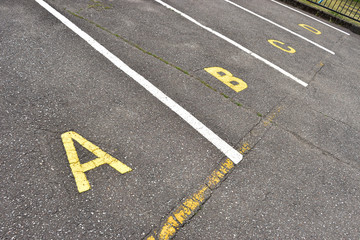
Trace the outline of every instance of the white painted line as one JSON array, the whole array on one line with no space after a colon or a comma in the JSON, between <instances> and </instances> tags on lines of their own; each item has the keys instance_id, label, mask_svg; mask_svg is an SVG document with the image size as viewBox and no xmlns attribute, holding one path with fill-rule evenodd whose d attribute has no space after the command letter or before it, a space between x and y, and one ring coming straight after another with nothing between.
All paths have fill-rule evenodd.
<instances>
[{"instance_id":1,"label":"white painted line","mask_svg":"<svg viewBox=\"0 0 360 240\"><path fill-rule=\"evenodd\" d=\"M330 53L334 55L336 53L306 38L301 35L296 33L291 30L284 27L262 16L237 4L232 2L229 0L224 0L224 1L229 3L253 15L278 27L300 38Z\"/></svg>"},{"instance_id":2,"label":"white painted line","mask_svg":"<svg viewBox=\"0 0 360 240\"><path fill-rule=\"evenodd\" d=\"M305 87L309 86L308 85L307 83L299 79L281 68L260 56L250 50L246 48L229 38L223 35L200 23L194 19L178 10L160 0L153 0L179 14L183 17L194 23L204 29L224 40L231 44L250 55L261 61L278 71Z\"/></svg>"},{"instance_id":3,"label":"white painted line","mask_svg":"<svg viewBox=\"0 0 360 240\"><path fill-rule=\"evenodd\" d=\"M347 35L351 35L350 34L333 26L322 21L314 17L304 13L300 11L290 7L284 4L278 2L274 0L270 0L273 2L278 4L291 10L301 14L310 18L327 26L334 29Z\"/></svg>"},{"instance_id":4,"label":"white painted line","mask_svg":"<svg viewBox=\"0 0 360 240\"><path fill-rule=\"evenodd\" d=\"M183 108L157 88L151 83L143 77L128 66L117 57L86 33L79 28L69 20L45 2L42 0L34 0L38 3L60 21L87 42L95 49L99 52L121 70L142 86L154 96L177 114L190 125L222 152L232 161L237 164L241 161L243 156L203 124Z\"/></svg>"}]
</instances>

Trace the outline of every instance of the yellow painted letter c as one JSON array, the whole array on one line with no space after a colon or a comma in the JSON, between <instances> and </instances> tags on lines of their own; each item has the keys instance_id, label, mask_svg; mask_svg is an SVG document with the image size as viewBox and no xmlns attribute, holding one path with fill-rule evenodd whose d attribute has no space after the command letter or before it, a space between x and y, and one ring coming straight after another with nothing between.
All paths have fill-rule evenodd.
<instances>
[{"instance_id":1,"label":"yellow painted letter c","mask_svg":"<svg viewBox=\"0 0 360 240\"><path fill-rule=\"evenodd\" d=\"M285 52L292 53L292 54L296 52L296 50L294 48L287 46L288 49L283 48L278 45L279 44L284 45L284 43L280 41L276 40L268 40L269 43Z\"/></svg>"}]
</instances>

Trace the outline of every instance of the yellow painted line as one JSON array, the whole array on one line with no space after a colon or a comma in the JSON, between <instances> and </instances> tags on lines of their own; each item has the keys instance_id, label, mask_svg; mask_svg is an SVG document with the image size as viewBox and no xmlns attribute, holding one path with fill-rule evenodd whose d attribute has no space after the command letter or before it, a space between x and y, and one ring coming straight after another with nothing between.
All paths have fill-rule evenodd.
<instances>
[{"instance_id":1,"label":"yellow painted line","mask_svg":"<svg viewBox=\"0 0 360 240\"><path fill-rule=\"evenodd\" d=\"M192 195L184 200L167 218L165 222L161 225L158 231L154 231L151 235L146 238L148 240L155 240L153 239L166 240L171 239L182 226L191 218L210 195L213 189L219 186L219 185L225 178L235 166L235 165L230 159L226 159L220 163L219 167L211 173L211 174L207 179L206 183L200 187L200 189ZM243 145L240 150L241 153L244 153L250 150L250 144L246 142Z\"/></svg>"},{"instance_id":2,"label":"yellow painted line","mask_svg":"<svg viewBox=\"0 0 360 240\"><path fill-rule=\"evenodd\" d=\"M212 193L230 173L236 165L231 160L227 159L222 161L219 165L208 177L203 185L200 186L199 190L184 200L169 214L164 222L149 235L144 239L149 240L159 239L164 240L168 240L174 237L181 227L188 222L206 201ZM258 125L259 129L254 129L244 138L243 143L239 151L242 154L246 154L260 138L261 133L259 132L265 133L268 125L275 119L282 110L284 106L280 105L280 106L272 110L268 116L263 120L263 124Z\"/></svg>"},{"instance_id":3,"label":"yellow painted line","mask_svg":"<svg viewBox=\"0 0 360 240\"><path fill-rule=\"evenodd\" d=\"M170 216L167 220L163 227L159 233L158 239L168 239L175 234L179 225L173 217L174 216Z\"/></svg>"},{"instance_id":4,"label":"yellow painted line","mask_svg":"<svg viewBox=\"0 0 360 240\"><path fill-rule=\"evenodd\" d=\"M78 190L80 193L91 189L90 184L86 177L85 172L91 170L104 164L108 164L122 174L126 173L131 171L132 169L126 165L102 150L98 147L81 136L78 133L70 131L65 133L61 135L62 140L68 159ZM94 154L97 158L91 161L81 164L76 150L74 144L74 140L78 142L82 146Z\"/></svg>"},{"instance_id":5,"label":"yellow painted line","mask_svg":"<svg viewBox=\"0 0 360 240\"><path fill-rule=\"evenodd\" d=\"M216 170L212 172L212 173L208 179L207 185L212 189L216 188L221 181L230 171L234 166L234 164L230 163L228 158L223 164L220 165L219 169Z\"/></svg>"},{"instance_id":6,"label":"yellow painted line","mask_svg":"<svg viewBox=\"0 0 360 240\"><path fill-rule=\"evenodd\" d=\"M283 48L278 45L278 44L282 45L286 44L282 42L277 40L268 40L269 43L285 52L290 53L292 54L296 52L296 50L294 48L287 46L288 49Z\"/></svg>"},{"instance_id":7,"label":"yellow painted line","mask_svg":"<svg viewBox=\"0 0 360 240\"><path fill-rule=\"evenodd\" d=\"M199 205L199 203L197 202L192 201L190 202L189 200L188 205L190 207L186 207L182 205L181 205L175 210L174 214L175 218L179 221L180 224L186 223L185 222L190 215L191 215L193 210L190 209L196 209ZM184 202L183 204L185 204Z\"/></svg>"},{"instance_id":8,"label":"yellow painted line","mask_svg":"<svg viewBox=\"0 0 360 240\"><path fill-rule=\"evenodd\" d=\"M211 191L208 186L204 185L201 189L190 197L184 200L173 212L173 214L168 217L164 224L161 225L158 236L155 231L154 234L148 237L147 240L157 239L162 240L166 240L170 239L174 236L181 226L185 224L186 220L190 219L195 212L203 203L207 199L206 194L207 190L209 192Z\"/></svg>"},{"instance_id":9,"label":"yellow painted line","mask_svg":"<svg viewBox=\"0 0 360 240\"><path fill-rule=\"evenodd\" d=\"M245 142L241 148L239 152L242 154L243 154L251 149L250 146L251 145L247 142Z\"/></svg>"}]
</instances>

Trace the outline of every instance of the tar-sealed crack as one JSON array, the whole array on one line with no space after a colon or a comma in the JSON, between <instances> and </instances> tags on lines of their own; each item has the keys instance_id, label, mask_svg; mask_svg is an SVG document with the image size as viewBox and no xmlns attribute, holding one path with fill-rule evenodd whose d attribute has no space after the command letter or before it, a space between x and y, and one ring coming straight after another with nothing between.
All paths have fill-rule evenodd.
<instances>
[{"instance_id":1,"label":"tar-sealed crack","mask_svg":"<svg viewBox=\"0 0 360 240\"><path fill-rule=\"evenodd\" d=\"M290 133L292 135L301 142L306 145L321 152L323 154L330 157L343 164L345 164L350 167L355 169L360 170L360 166L354 164L353 165L351 161L346 161L341 159L337 157L332 153L316 145L312 142L304 138L295 132L292 131L281 126L277 125L277 127L278 127L286 132Z\"/></svg>"},{"instance_id":2,"label":"tar-sealed crack","mask_svg":"<svg viewBox=\"0 0 360 240\"><path fill-rule=\"evenodd\" d=\"M327 115L322 112L317 110L310 107L309 107L311 110L320 114L325 117L330 119L334 121L334 122L338 122L348 127L357 131L358 132L360 132L360 129L357 128L343 121Z\"/></svg>"},{"instance_id":3,"label":"tar-sealed crack","mask_svg":"<svg viewBox=\"0 0 360 240\"><path fill-rule=\"evenodd\" d=\"M198 81L207 87L223 96L224 97L234 104L240 107L242 107L256 114L258 113L253 109L249 107L244 106L243 104L238 102L232 98L231 98L212 86L204 80L192 74L188 71L181 68L172 63L167 61L161 57L158 56L142 48L142 47L135 43L118 34L114 33L108 29L76 13L69 10L65 9L68 13L76 17L86 21L91 24L114 36L118 38L146 54L147 54L166 64L188 76ZM199 70L195 70L195 72L199 71L200 69Z\"/></svg>"},{"instance_id":4,"label":"tar-sealed crack","mask_svg":"<svg viewBox=\"0 0 360 240\"><path fill-rule=\"evenodd\" d=\"M178 202L178 205L169 211L169 213L162 218L159 225L158 225L142 239L152 240L155 239L172 239L185 225L190 223L191 219L200 212L207 201L211 198L214 191L221 186L221 185L229 176L236 166L228 159L223 159L219 165L203 183L197 188L201 190L193 194L190 193L189 197L184 200ZM263 138L272 127L273 122L284 109L291 104L286 96L280 103L276 106L251 129L239 143L239 152L245 156L256 147L256 146ZM188 200L192 201L198 199L196 207L192 207L188 205ZM227 166L225 171L223 166ZM197 197L201 195L200 200ZM264 197L266 198L268 194Z\"/></svg>"}]
</instances>

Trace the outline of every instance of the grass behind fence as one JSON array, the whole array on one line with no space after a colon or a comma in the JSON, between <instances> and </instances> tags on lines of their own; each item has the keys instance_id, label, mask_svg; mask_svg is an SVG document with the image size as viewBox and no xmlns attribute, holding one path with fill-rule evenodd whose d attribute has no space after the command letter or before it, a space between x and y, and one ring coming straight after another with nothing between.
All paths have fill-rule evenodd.
<instances>
[{"instance_id":1,"label":"grass behind fence","mask_svg":"<svg viewBox=\"0 0 360 240\"><path fill-rule=\"evenodd\" d=\"M345 0L336 0L338 1L331 0L333 1L325 0L323 1L319 4L317 0L311 0L309 1L317 3L320 5L328 8L331 9L336 12L343 14L352 18L360 21L360 11L359 13L360 5L360 0L351 0L353 1Z\"/></svg>"}]
</instances>

